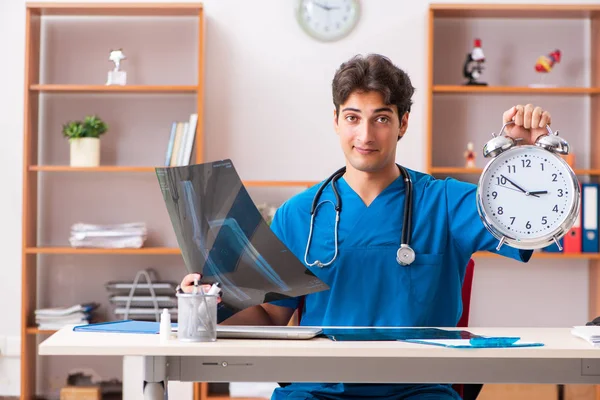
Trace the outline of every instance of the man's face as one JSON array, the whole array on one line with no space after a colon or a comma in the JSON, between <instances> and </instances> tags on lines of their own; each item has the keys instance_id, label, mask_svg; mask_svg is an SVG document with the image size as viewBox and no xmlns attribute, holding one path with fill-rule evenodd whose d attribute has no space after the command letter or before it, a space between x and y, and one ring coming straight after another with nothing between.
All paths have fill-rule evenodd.
<instances>
[{"instance_id":1,"label":"man's face","mask_svg":"<svg viewBox=\"0 0 600 400\"><path fill-rule=\"evenodd\" d=\"M376 172L386 167L391 163L395 163L396 148L398 138L404 135L407 127L408 113L404 115L401 123L396 105L386 105L380 93L375 91L369 92L355 92L351 94L345 103L340 105L339 117L334 113L334 126L339 138L345 156L351 166L359 171L368 172Z\"/></svg>"}]
</instances>

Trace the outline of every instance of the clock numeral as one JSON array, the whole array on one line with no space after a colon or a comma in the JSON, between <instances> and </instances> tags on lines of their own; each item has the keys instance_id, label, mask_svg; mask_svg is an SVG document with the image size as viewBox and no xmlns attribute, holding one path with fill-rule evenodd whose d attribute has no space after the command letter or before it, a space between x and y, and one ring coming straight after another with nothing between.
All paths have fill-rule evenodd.
<instances>
[{"instance_id":1,"label":"clock numeral","mask_svg":"<svg viewBox=\"0 0 600 400\"><path fill-rule=\"evenodd\" d=\"M522 162L522 166L525 168L530 168L531 166L531 160L529 159L525 159L521 160ZM543 169L543 163L542 165L542 171Z\"/></svg>"},{"instance_id":2,"label":"clock numeral","mask_svg":"<svg viewBox=\"0 0 600 400\"><path fill-rule=\"evenodd\" d=\"M496 199L498 195L499 194L495 191L493 191L492 194L493 199Z\"/></svg>"},{"instance_id":3,"label":"clock numeral","mask_svg":"<svg viewBox=\"0 0 600 400\"><path fill-rule=\"evenodd\" d=\"M563 191L562 189L558 189L558 197L563 197Z\"/></svg>"},{"instance_id":4,"label":"clock numeral","mask_svg":"<svg viewBox=\"0 0 600 400\"><path fill-rule=\"evenodd\" d=\"M552 174L553 179L552 180L553 182L557 182L557 174L555 173Z\"/></svg>"},{"instance_id":5,"label":"clock numeral","mask_svg":"<svg viewBox=\"0 0 600 400\"><path fill-rule=\"evenodd\" d=\"M506 178L504 177L497 177L497 184L500 185L505 185L507 182Z\"/></svg>"},{"instance_id":6,"label":"clock numeral","mask_svg":"<svg viewBox=\"0 0 600 400\"><path fill-rule=\"evenodd\" d=\"M498 207L497 213L500 215L504 214L503 213L503 207Z\"/></svg>"},{"instance_id":7,"label":"clock numeral","mask_svg":"<svg viewBox=\"0 0 600 400\"><path fill-rule=\"evenodd\" d=\"M516 172L516 166L514 165L510 165L506 166L508 167L508 173Z\"/></svg>"},{"instance_id":8,"label":"clock numeral","mask_svg":"<svg viewBox=\"0 0 600 400\"><path fill-rule=\"evenodd\" d=\"M547 223L547 218L548 217L544 216L542 218L542 225L546 225Z\"/></svg>"},{"instance_id":9,"label":"clock numeral","mask_svg":"<svg viewBox=\"0 0 600 400\"><path fill-rule=\"evenodd\" d=\"M511 225L510 223L511 226L514 224L516 217L510 217L511 221Z\"/></svg>"},{"instance_id":10,"label":"clock numeral","mask_svg":"<svg viewBox=\"0 0 600 400\"><path fill-rule=\"evenodd\" d=\"M558 212L558 205L555 205L552 210L554 212Z\"/></svg>"},{"instance_id":11,"label":"clock numeral","mask_svg":"<svg viewBox=\"0 0 600 400\"><path fill-rule=\"evenodd\" d=\"M531 226L530 221L527 221L526 226L525 224L526 229L531 229Z\"/></svg>"},{"instance_id":12,"label":"clock numeral","mask_svg":"<svg viewBox=\"0 0 600 400\"><path fill-rule=\"evenodd\" d=\"M544 163L540 163L541 166L541 170L544 171Z\"/></svg>"}]
</instances>

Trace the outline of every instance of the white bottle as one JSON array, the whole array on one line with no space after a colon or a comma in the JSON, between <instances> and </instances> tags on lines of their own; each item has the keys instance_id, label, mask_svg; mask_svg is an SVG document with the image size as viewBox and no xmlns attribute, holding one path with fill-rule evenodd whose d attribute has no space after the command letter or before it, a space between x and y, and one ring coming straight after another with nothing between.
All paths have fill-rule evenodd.
<instances>
[{"instance_id":1,"label":"white bottle","mask_svg":"<svg viewBox=\"0 0 600 400\"><path fill-rule=\"evenodd\" d=\"M171 335L171 320L169 311L165 308L162 312L161 316L160 325L160 340L163 344L164 343L168 341Z\"/></svg>"}]
</instances>

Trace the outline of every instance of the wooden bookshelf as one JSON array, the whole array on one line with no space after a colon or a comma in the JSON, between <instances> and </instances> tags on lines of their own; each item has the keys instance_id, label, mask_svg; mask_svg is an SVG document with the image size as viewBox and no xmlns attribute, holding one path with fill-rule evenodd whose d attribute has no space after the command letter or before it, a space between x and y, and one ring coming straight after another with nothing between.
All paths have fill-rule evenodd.
<instances>
[{"instance_id":1,"label":"wooden bookshelf","mask_svg":"<svg viewBox=\"0 0 600 400\"><path fill-rule=\"evenodd\" d=\"M453 176L459 179L472 179L482 173L482 152L477 153L478 168L463 168L462 150L444 144L444 137L468 125L464 121L477 121L480 130L482 120L470 107L487 101L495 107L506 102L505 96L534 103L542 100L562 105L585 103L583 128L569 132L570 137L580 141L589 136L590 142L576 148L586 157L576 157L576 167L581 160L589 161L589 165L580 164L582 168L575 168L575 173L587 181L597 182L600 175L600 67L600 4L458 4L430 4L428 17L427 70L426 166L428 173L440 176ZM582 60L581 78L576 80L572 70L562 86L530 87L523 80L530 80L536 58L552 50L547 43L541 43L539 53L531 54L532 60L526 64L511 55L505 61L495 81L491 81L485 69L481 80L490 86L467 86L461 73L464 58L448 60L449 53L466 55L465 43L471 43L476 38L482 38L486 61L501 62L503 43L492 36L500 30L518 34L514 28L521 28L528 22L523 20L536 20L527 35L529 43L544 36L543 29L563 22L578 32L581 37L573 37L573 42L584 43L576 49L568 49L572 57ZM600 315L600 253L547 253L535 251L531 261L563 260L566 268L573 262L588 262L589 278L589 320ZM461 138L451 137L458 143L474 142L478 150L493 131L497 132L501 127L499 120L496 130L484 126L485 132L461 132ZM472 256L482 260L502 257L488 252L478 252ZM449 121L458 121L449 132L437 133L437 128L446 126ZM555 118L563 110L553 109L553 127L563 133ZM528 77L520 80L521 74L511 70L511 64ZM553 39L547 40L565 52L569 45L555 45ZM567 130L568 119L563 115L562 125ZM524 46L514 45L514 39L509 48L517 50ZM592 399L600 399L600 386ZM486 48L486 41L494 43Z\"/></svg>"},{"instance_id":2,"label":"wooden bookshelf","mask_svg":"<svg viewBox=\"0 0 600 400\"><path fill-rule=\"evenodd\" d=\"M72 94L76 96L134 94L132 102L150 95L154 99L163 95L182 94L194 97L194 102L189 112L198 114L193 163L202 163L204 152L204 13L202 3L73 3L41 2L25 4L25 73L24 88L23 181L21 339L21 400L31 400L36 398L36 384L41 373L37 360L37 336L53 334L53 330L41 330L35 327L34 311L38 305L38 290L37 277L41 256L66 255L82 255L89 257L148 255L181 255L179 248L165 247L145 247L138 249L113 249L73 248L66 246L45 246L38 243L39 223L38 211L46 206L44 197L38 195L39 182L47 177L47 173L92 172L121 173L154 172L154 166L138 166L104 165L97 168L73 168L63 165L43 165L40 155L51 151L40 146L47 146L54 139L45 137L40 140L48 116L40 111L42 102L52 102L56 97L64 98ZM198 44L185 50L183 54L193 54L192 82L188 84L132 84L124 86L108 86L100 84L72 83L57 81L43 81L41 75L42 63L49 61L41 56L49 42L44 40L44 18L57 16L69 18L51 19L52 23L62 24L66 21L79 21L92 16L94 23L111 23L115 17L166 17L165 22L175 17L185 17L186 23L195 25L194 34L188 41ZM195 383L194 388L194 400L208 400L207 383ZM76 201L85 201L86 192L82 192ZM68 180L76 175L68 175L60 179ZM43 96L47 94L60 94L60 96ZM130 24L135 24L138 19L132 19ZM124 97L125 101L129 101L130 97Z\"/></svg>"}]
</instances>

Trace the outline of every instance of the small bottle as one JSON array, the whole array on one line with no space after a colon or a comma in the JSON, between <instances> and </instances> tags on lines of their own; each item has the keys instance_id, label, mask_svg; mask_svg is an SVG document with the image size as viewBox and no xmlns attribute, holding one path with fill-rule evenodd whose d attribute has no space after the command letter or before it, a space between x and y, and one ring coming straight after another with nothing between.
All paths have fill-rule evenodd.
<instances>
[{"instance_id":1,"label":"small bottle","mask_svg":"<svg viewBox=\"0 0 600 400\"><path fill-rule=\"evenodd\" d=\"M160 326L160 341L164 343L168 341L171 335L171 321L170 314L168 310L169 309L164 308L161 315Z\"/></svg>"}]
</instances>

